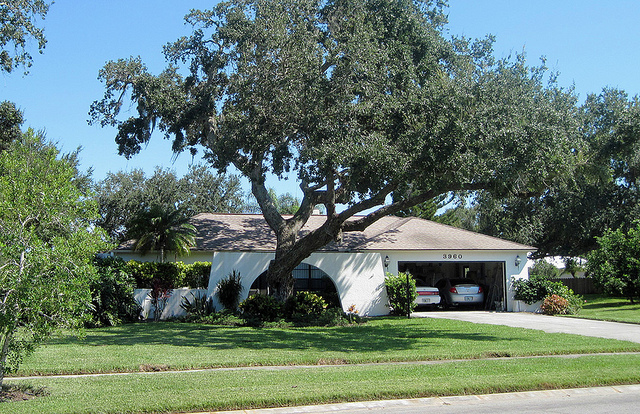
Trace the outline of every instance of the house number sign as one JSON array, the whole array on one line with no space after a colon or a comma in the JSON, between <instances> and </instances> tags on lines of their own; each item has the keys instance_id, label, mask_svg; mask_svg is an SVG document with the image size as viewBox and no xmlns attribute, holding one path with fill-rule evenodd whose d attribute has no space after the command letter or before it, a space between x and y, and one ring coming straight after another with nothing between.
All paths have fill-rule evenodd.
<instances>
[{"instance_id":1,"label":"house number sign","mask_svg":"<svg viewBox=\"0 0 640 414\"><path fill-rule=\"evenodd\" d=\"M461 254L443 254L443 259L451 259L455 260L458 259L462 259L463 257L463 255Z\"/></svg>"}]
</instances>

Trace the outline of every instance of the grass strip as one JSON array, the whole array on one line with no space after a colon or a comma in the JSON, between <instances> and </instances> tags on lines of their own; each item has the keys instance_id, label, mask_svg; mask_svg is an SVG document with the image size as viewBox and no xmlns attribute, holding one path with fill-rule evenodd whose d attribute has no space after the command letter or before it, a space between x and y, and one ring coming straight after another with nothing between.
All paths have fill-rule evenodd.
<instances>
[{"instance_id":1,"label":"grass strip","mask_svg":"<svg viewBox=\"0 0 640 414\"><path fill-rule=\"evenodd\" d=\"M380 399L476 394L636 383L640 382L640 355L591 355L577 358L545 358L502 360L478 360L431 365L333 366L311 369L275 370L215 371L180 373L136 373L131 375L84 378L42 378L28 381L35 386L44 386L50 395L32 400L0 404L0 413L148 413L200 411L267 407Z\"/></svg>"},{"instance_id":2,"label":"grass strip","mask_svg":"<svg viewBox=\"0 0 640 414\"><path fill-rule=\"evenodd\" d=\"M604 295L584 295L586 303L583 306L582 310L576 315L565 315L567 316L580 318L640 324L640 303L631 304L628 299L622 298L609 297Z\"/></svg>"},{"instance_id":3,"label":"grass strip","mask_svg":"<svg viewBox=\"0 0 640 414\"><path fill-rule=\"evenodd\" d=\"M23 376L78 373L125 372L265 365L350 364L376 362L437 360L517 356L640 351L640 344L628 342L566 334L554 334L533 330L442 319L417 318L409 320L398 318L379 318L362 325L343 327L273 328L263 329L213 326L181 323L156 323L134 324L88 331L84 339L67 336L57 337L24 361L18 374Z\"/></svg>"}]
</instances>

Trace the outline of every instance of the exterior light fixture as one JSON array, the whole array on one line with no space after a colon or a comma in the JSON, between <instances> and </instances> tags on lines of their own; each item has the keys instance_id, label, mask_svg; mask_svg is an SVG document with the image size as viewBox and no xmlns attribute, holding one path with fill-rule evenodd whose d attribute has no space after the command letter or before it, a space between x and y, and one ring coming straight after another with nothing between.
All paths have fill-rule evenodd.
<instances>
[{"instance_id":1,"label":"exterior light fixture","mask_svg":"<svg viewBox=\"0 0 640 414\"><path fill-rule=\"evenodd\" d=\"M515 266L519 268L520 265L522 260L521 259L519 255L517 255L515 259Z\"/></svg>"},{"instance_id":2,"label":"exterior light fixture","mask_svg":"<svg viewBox=\"0 0 640 414\"><path fill-rule=\"evenodd\" d=\"M388 268L390 261L390 259L388 255L384 257L383 263L385 268Z\"/></svg>"}]
</instances>

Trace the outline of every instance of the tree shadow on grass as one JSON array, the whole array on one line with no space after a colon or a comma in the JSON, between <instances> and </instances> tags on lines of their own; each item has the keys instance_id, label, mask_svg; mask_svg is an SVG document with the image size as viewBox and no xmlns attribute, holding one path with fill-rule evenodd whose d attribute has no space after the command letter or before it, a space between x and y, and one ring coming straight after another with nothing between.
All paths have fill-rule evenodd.
<instances>
[{"instance_id":1,"label":"tree shadow on grass","mask_svg":"<svg viewBox=\"0 0 640 414\"><path fill-rule=\"evenodd\" d=\"M48 344L53 345L75 344L89 346L99 346L120 345L124 346L141 345L162 345L216 349L281 350L296 350L313 349L318 351L355 352L380 352L411 349L444 339L460 341L487 342L504 341L505 338L478 331L462 332L451 329L435 328L426 323L398 324L366 324L354 326L325 328L310 327L306 328L235 328L193 324L160 322L162 323L141 323L88 331L85 338L61 337L52 339Z\"/></svg>"}]
</instances>

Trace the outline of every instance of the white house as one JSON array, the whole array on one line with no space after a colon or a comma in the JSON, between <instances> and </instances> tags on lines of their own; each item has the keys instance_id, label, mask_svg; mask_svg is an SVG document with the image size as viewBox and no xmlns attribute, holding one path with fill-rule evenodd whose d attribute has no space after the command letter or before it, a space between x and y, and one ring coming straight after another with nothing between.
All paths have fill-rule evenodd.
<instances>
[{"instance_id":1,"label":"white house","mask_svg":"<svg viewBox=\"0 0 640 414\"><path fill-rule=\"evenodd\" d=\"M353 305L363 315L373 316L388 314L386 291L384 287L385 272L407 271L431 285L441 278L472 278L484 286L487 298L485 308L512 311L519 309L514 303L510 282L514 278L528 277L528 254L536 248L413 217L402 218L391 216L381 219L362 232L345 233L340 243L333 243L312 254L293 273L298 290L334 290L344 311ZM188 262L211 261L212 267L207 294L213 296L217 282L235 270L240 273L244 287L242 300L257 291L266 289L263 276L275 254L275 237L262 215L248 214L200 214L191 219L197 230L197 246L190 256L178 259ZM113 253L127 260L158 260L153 254L142 256L124 246ZM325 216L312 216L300 233L305 233L322 225Z\"/></svg>"}]
</instances>

